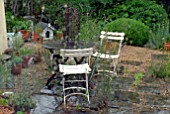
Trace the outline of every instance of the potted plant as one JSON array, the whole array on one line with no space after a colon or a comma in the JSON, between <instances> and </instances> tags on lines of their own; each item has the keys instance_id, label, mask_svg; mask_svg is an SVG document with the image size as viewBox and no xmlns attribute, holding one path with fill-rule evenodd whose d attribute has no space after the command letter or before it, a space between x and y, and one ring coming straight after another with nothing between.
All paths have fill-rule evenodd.
<instances>
[{"instance_id":1,"label":"potted plant","mask_svg":"<svg viewBox=\"0 0 170 114\"><path fill-rule=\"evenodd\" d=\"M23 41L21 32L18 32L13 39L12 43L13 41L12 47L15 52L16 52L21 48L24 43Z\"/></svg>"},{"instance_id":2,"label":"potted plant","mask_svg":"<svg viewBox=\"0 0 170 114\"><path fill-rule=\"evenodd\" d=\"M58 30L54 33L56 33L56 38L59 39L63 38L63 32L60 30Z\"/></svg>"},{"instance_id":3,"label":"potted plant","mask_svg":"<svg viewBox=\"0 0 170 114\"><path fill-rule=\"evenodd\" d=\"M165 38L164 45L164 49L166 50L170 50L170 35L167 35L169 36Z\"/></svg>"},{"instance_id":4,"label":"potted plant","mask_svg":"<svg viewBox=\"0 0 170 114\"><path fill-rule=\"evenodd\" d=\"M13 42L13 50L11 58L12 56L12 67L11 72L13 75L17 75L21 74L22 66L22 58L20 56L20 51L21 47L23 44L22 36L21 33L19 33L14 37Z\"/></svg>"},{"instance_id":5,"label":"potted plant","mask_svg":"<svg viewBox=\"0 0 170 114\"><path fill-rule=\"evenodd\" d=\"M42 35L39 35L43 32L42 28L41 28L37 26L35 26L34 35L33 39L31 40L35 41L42 40L44 39L40 37Z\"/></svg>"},{"instance_id":6,"label":"potted plant","mask_svg":"<svg viewBox=\"0 0 170 114\"><path fill-rule=\"evenodd\" d=\"M0 114L13 114L14 113L14 109L9 105L12 104L12 96L10 96L6 97L1 95L0 98Z\"/></svg>"},{"instance_id":7,"label":"potted plant","mask_svg":"<svg viewBox=\"0 0 170 114\"><path fill-rule=\"evenodd\" d=\"M28 63L32 56L31 55L33 52L34 51L30 48L21 48L19 51L19 55L21 56L22 60L22 68L27 68L28 67Z\"/></svg>"},{"instance_id":8,"label":"potted plant","mask_svg":"<svg viewBox=\"0 0 170 114\"><path fill-rule=\"evenodd\" d=\"M20 93L15 93L13 97L13 102L14 108L16 112L21 111L25 113L23 114L29 114L31 109L32 109L36 106L36 102L32 99L28 92L18 92Z\"/></svg>"},{"instance_id":9,"label":"potted plant","mask_svg":"<svg viewBox=\"0 0 170 114\"><path fill-rule=\"evenodd\" d=\"M22 61L23 61L21 57L19 56L14 56L12 59L12 67L11 72L13 75L17 75L21 74L22 68Z\"/></svg>"}]
</instances>

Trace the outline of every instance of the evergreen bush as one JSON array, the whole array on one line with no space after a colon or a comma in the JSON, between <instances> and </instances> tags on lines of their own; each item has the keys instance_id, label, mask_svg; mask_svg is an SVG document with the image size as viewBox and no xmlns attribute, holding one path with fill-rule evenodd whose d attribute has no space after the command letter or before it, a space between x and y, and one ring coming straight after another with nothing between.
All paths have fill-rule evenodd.
<instances>
[{"instance_id":1,"label":"evergreen bush","mask_svg":"<svg viewBox=\"0 0 170 114\"><path fill-rule=\"evenodd\" d=\"M124 32L125 34L125 42L126 40L127 44L130 44L136 46L144 46L148 41L151 35L151 33L149 27L144 24L141 22L136 20L126 18L122 18L118 19L114 21L107 24L106 25L104 28L106 31L117 32Z\"/></svg>"}]
</instances>

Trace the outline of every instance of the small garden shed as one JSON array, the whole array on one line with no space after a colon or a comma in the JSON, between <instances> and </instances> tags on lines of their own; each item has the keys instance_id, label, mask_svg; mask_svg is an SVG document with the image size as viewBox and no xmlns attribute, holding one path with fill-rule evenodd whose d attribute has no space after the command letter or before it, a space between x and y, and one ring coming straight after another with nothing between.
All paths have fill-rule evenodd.
<instances>
[{"instance_id":1,"label":"small garden shed","mask_svg":"<svg viewBox=\"0 0 170 114\"><path fill-rule=\"evenodd\" d=\"M43 37L44 40L50 40L54 38L54 34L55 28L50 25L52 24L48 24L43 22L39 22L36 26L35 28L37 29L35 31L42 37Z\"/></svg>"}]
</instances>

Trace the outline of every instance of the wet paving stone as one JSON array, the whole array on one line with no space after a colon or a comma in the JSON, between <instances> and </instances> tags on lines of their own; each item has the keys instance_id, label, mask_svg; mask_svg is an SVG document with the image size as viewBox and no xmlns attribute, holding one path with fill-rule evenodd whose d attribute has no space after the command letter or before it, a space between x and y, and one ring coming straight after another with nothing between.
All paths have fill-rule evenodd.
<instances>
[{"instance_id":1,"label":"wet paving stone","mask_svg":"<svg viewBox=\"0 0 170 114\"><path fill-rule=\"evenodd\" d=\"M114 90L113 99L118 100L124 101L128 101L136 103L139 103L140 99L139 101L139 94L138 93L126 91L116 90L115 92Z\"/></svg>"},{"instance_id":2,"label":"wet paving stone","mask_svg":"<svg viewBox=\"0 0 170 114\"><path fill-rule=\"evenodd\" d=\"M131 110L122 110L110 109L109 114L133 114L133 111Z\"/></svg>"},{"instance_id":3,"label":"wet paving stone","mask_svg":"<svg viewBox=\"0 0 170 114\"><path fill-rule=\"evenodd\" d=\"M163 111L157 111L157 113L155 114L170 114L170 111L166 111L162 110Z\"/></svg>"},{"instance_id":4,"label":"wet paving stone","mask_svg":"<svg viewBox=\"0 0 170 114\"><path fill-rule=\"evenodd\" d=\"M168 99L170 99L170 97L163 96L159 95L151 94L145 94L144 99L145 99L145 103L148 105L152 105L162 107L160 106L168 105L166 106L170 105L170 103L167 102Z\"/></svg>"},{"instance_id":5,"label":"wet paving stone","mask_svg":"<svg viewBox=\"0 0 170 114\"><path fill-rule=\"evenodd\" d=\"M140 84L138 87L138 91L141 92L151 93L160 94L161 92L160 88L156 87L144 86L140 86Z\"/></svg>"},{"instance_id":6,"label":"wet paving stone","mask_svg":"<svg viewBox=\"0 0 170 114\"><path fill-rule=\"evenodd\" d=\"M133 79L131 78L121 77L123 78L114 78L113 81L112 86L114 91L114 89L121 89L128 90L126 89L130 88L131 85L133 81Z\"/></svg>"},{"instance_id":7,"label":"wet paving stone","mask_svg":"<svg viewBox=\"0 0 170 114\"><path fill-rule=\"evenodd\" d=\"M60 100L63 98L60 99L55 100L57 99L53 96L43 95L42 95L35 95L34 98L37 103L36 104L37 107L31 111L31 114L53 114L56 108L57 106L58 108L58 106L62 101Z\"/></svg>"},{"instance_id":8,"label":"wet paving stone","mask_svg":"<svg viewBox=\"0 0 170 114\"><path fill-rule=\"evenodd\" d=\"M82 109L70 109L64 108L66 109L63 109L54 113L55 114L97 114L99 113L94 111Z\"/></svg>"}]
</instances>

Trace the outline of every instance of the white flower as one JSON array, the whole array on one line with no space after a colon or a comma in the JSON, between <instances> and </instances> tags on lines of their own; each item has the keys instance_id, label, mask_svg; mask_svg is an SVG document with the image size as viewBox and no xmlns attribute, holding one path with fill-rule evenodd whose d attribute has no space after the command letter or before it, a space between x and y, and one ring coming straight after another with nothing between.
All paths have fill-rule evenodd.
<instances>
[{"instance_id":1,"label":"white flower","mask_svg":"<svg viewBox=\"0 0 170 114\"><path fill-rule=\"evenodd\" d=\"M44 10L45 8L45 6L42 6L41 9Z\"/></svg>"},{"instance_id":2,"label":"white flower","mask_svg":"<svg viewBox=\"0 0 170 114\"><path fill-rule=\"evenodd\" d=\"M27 6L26 5L25 1L23 4L23 7Z\"/></svg>"},{"instance_id":3,"label":"white flower","mask_svg":"<svg viewBox=\"0 0 170 114\"><path fill-rule=\"evenodd\" d=\"M64 8L67 8L68 7L67 4L64 4Z\"/></svg>"},{"instance_id":4,"label":"white flower","mask_svg":"<svg viewBox=\"0 0 170 114\"><path fill-rule=\"evenodd\" d=\"M14 16L12 14L11 19L14 19Z\"/></svg>"}]
</instances>

